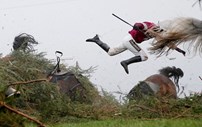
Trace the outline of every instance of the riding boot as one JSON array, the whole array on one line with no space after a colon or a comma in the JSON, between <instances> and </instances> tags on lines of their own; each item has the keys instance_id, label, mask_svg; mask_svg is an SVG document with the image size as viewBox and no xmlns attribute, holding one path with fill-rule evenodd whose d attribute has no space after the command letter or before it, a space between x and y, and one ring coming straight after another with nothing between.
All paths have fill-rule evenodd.
<instances>
[{"instance_id":1,"label":"riding boot","mask_svg":"<svg viewBox=\"0 0 202 127\"><path fill-rule=\"evenodd\" d=\"M102 42L99 38L97 34L95 37L87 39L86 42L94 42L101 47L104 51L108 52L110 48L107 44Z\"/></svg>"},{"instance_id":2,"label":"riding boot","mask_svg":"<svg viewBox=\"0 0 202 127\"><path fill-rule=\"evenodd\" d=\"M127 74L129 73L128 69L128 65L132 63L141 62L142 60L140 56L136 56L134 57L133 57L127 60L122 61L121 64L122 65L124 69Z\"/></svg>"}]
</instances>

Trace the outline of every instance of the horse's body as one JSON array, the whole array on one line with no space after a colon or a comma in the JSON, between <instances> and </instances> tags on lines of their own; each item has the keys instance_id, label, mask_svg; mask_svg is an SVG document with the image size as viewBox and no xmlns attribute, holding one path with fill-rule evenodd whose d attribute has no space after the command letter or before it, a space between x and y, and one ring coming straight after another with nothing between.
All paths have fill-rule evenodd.
<instances>
[{"instance_id":1,"label":"horse's body","mask_svg":"<svg viewBox=\"0 0 202 127\"><path fill-rule=\"evenodd\" d=\"M175 85L171 79L161 74L157 74L150 76L143 81L146 82L154 92L156 94L159 96L163 96L167 95L173 98L177 98L177 94L176 90Z\"/></svg>"},{"instance_id":2,"label":"horse's body","mask_svg":"<svg viewBox=\"0 0 202 127\"><path fill-rule=\"evenodd\" d=\"M145 96L149 95L161 97L164 96L171 98L177 98L177 92L176 87L179 88L178 82L180 77L183 77L183 72L181 69L173 67L167 67L160 70L159 69L160 74L155 74L148 77L143 81L142 81L138 84L132 89L131 90L128 95L129 99L139 99ZM173 82L171 79L173 76Z\"/></svg>"},{"instance_id":3,"label":"horse's body","mask_svg":"<svg viewBox=\"0 0 202 127\"><path fill-rule=\"evenodd\" d=\"M61 93L67 94L71 99L72 100L76 100L76 97L80 96L84 96L84 93L85 89L78 79L76 77L72 72L65 72L63 73L55 73L49 77L50 80L49 81L57 84Z\"/></svg>"}]
</instances>

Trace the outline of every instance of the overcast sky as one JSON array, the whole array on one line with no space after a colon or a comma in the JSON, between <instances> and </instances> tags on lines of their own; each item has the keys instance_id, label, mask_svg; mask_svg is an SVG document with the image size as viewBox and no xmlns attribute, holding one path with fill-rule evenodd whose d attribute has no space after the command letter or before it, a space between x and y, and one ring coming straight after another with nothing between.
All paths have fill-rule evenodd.
<instances>
[{"instance_id":1,"label":"overcast sky","mask_svg":"<svg viewBox=\"0 0 202 127\"><path fill-rule=\"evenodd\" d=\"M62 62L69 66L74 66L77 60L83 70L93 66L97 66L97 70L92 74L91 81L99 88L101 87L110 92L119 91L126 93L140 81L153 74L158 73L158 70L164 67L171 66L175 66L180 68L184 71L185 75L180 81L180 85L185 87L185 91L187 94L191 92L202 92L202 80L200 80L198 76L202 76L201 69L202 61L202 57L189 55L185 57L182 55L174 51L167 56L164 56L157 59L155 55L150 55L147 50L152 40L146 41L140 45L150 57L147 61L129 65L130 75L126 74L120 63L123 60L133 57L132 53L128 51L113 57L108 56L101 48L94 44L85 42L86 39L92 37L96 34L100 35L101 39L112 47L118 45L123 38L131 28L131 27L112 16L112 13L116 14L132 24L136 22L147 21L157 22L181 16L186 17L192 17L201 19L202 13L198 5L192 7L192 4L197 0L114 0L8 0L0 0L0 51L4 56L10 53L12 48L12 44L14 37L24 32L33 35L34 37L40 44L35 47L39 52L46 52L47 54L46 58L55 59L55 51L58 50L63 52L63 59L68 59Z\"/></svg>"}]
</instances>

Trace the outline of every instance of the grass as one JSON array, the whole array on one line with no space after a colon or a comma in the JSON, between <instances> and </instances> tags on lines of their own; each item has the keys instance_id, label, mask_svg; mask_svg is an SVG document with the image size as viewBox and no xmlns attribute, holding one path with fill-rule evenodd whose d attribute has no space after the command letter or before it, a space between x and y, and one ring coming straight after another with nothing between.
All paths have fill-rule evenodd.
<instances>
[{"instance_id":1,"label":"grass","mask_svg":"<svg viewBox=\"0 0 202 127\"><path fill-rule=\"evenodd\" d=\"M147 120L129 119L115 119L117 120L112 120L94 121L83 122L73 123L65 123L61 124L49 125L46 127L201 127L202 125L202 119L161 119ZM36 127L33 125L28 125L25 127Z\"/></svg>"}]
</instances>

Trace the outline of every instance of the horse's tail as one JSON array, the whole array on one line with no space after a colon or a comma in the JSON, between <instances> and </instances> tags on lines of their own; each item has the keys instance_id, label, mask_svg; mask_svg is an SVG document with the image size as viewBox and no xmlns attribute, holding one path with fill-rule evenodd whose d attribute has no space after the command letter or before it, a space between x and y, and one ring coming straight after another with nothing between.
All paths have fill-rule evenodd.
<instances>
[{"instance_id":1,"label":"horse's tail","mask_svg":"<svg viewBox=\"0 0 202 127\"><path fill-rule=\"evenodd\" d=\"M179 68L177 68L173 66L174 67L166 67L159 70L160 74L167 76L165 77L173 78L173 80L175 84L179 91L179 86L178 81L179 83L179 78L183 77L184 76L184 72Z\"/></svg>"},{"instance_id":2,"label":"horse's tail","mask_svg":"<svg viewBox=\"0 0 202 127\"><path fill-rule=\"evenodd\" d=\"M189 43L189 45L188 50L192 49L194 53L198 53L196 52L202 53L202 21L194 18L187 18L181 17L172 20L168 20L164 21L159 24L165 31L159 34L158 39L154 39L152 46L152 47L148 49L152 52L150 53L155 53L160 55L165 52L164 51L168 52L171 48L170 45L174 45L172 44L178 45L182 43Z\"/></svg>"}]
</instances>

